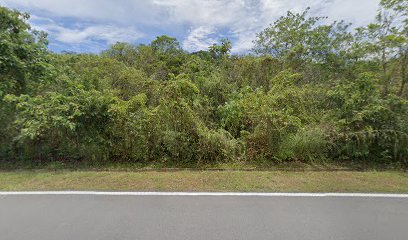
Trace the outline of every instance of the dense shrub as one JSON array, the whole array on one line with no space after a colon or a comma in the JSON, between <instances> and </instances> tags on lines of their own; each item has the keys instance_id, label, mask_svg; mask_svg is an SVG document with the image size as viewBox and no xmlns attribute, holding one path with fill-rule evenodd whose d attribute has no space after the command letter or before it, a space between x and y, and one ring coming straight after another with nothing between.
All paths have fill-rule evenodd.
<instances>
[{"instance_id":1,"label":"dense shrub","mask_svg":"<svg viewBox=\"0 0 408 240\"><path fill-rule=\"evenodd\" d=\"M257 35L253 52L242 55L231 55L231 42L226 39L209 47L208 51L189 53L181 49L180 44L175 38L160 36L147 45L115 44L100 54L51 53L47 48L46 34L30 29L27 15L0 6L0 132L0 160L14 163L22 159L31 164L57 160L76 162L81 161L99 163L120 161L135 163L159 162L189 166L226 161L247 160L320 162L330 160L408 166L408 101L406 65L407 61L407 17L400 2L383 0L376 23L351 31L347 24L341 21L328 24L320 17L309 16L308 10L300 14L288 13ZM400 20L393 22L385 22L382 11L387 11Z\"/></svg>"},{"instance_id":2,"label":"dense shrub","mask_svg":"<svg viewBox=\"0 0 408 240\"><path fill-rule=\"evenodd\" d=\"M279 159L284 160L291 160L311 162L320 161L324 161L328 159L330 151L333 146L329 138L330 136L327 131L323 126L306 126L305 128L301 129L295 133L285 136L280 147Z\"/></svg>"}]
</instances>

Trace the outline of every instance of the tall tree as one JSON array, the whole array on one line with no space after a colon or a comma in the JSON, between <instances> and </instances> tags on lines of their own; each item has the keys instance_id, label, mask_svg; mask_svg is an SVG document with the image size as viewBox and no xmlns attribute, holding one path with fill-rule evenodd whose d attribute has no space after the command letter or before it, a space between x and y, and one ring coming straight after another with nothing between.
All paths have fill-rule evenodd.
<instances>
[{"instance_id":1,"label":"tall tree","mask_svg":"<svg viewBox=\"0 0 408 240\"><path fill-rule=\"evenodd\" d=\"M0 126L0 155L5 152L9 151L14 129L9 127L14 118L15 114L11 105L4 101L5 96L9 94L15 95L28 94L32 94L40 90L42 85L50 80L52 73L52 66L49 62L49 55L47 51L47 42L45 33L32 30L27 22L29 15L15 10L11 10L0 6Z\"/></svg>"},{"instance_id":2,"label":"tall tree","mask_svg":"<svg viewBox=\"0 0 408 240\"><path fill-rule=\"evenodd\" d=\"M32 30L27 22L29 15L15 10L10 10L0 6L0 76L1 80L0 85L0 100L6 93L19 94L29 91L29 84L35 82L40 82L46 78L48 65L47 54L47 44L46 33Z\"/></svg>"},{"instance_id":3,"label":"tall tree","mask_svg":"<svg viewBox=\"0 0 408 240\"><path fill-rule=\"evenodd\" d=\"M170 73L176 75L180 74L180 68L183 63L185 59L185 55L179 43L176 38L172 38L165 35L161 35L151 42L150 46L160 59L166 66L165 72L168 74ZM167 79L167 75L165 78Z\"/></svg>"},{"instance_id":4,"label":"tall tree","mask_svg":"<svg viewBox=\"0 0 408 240\"><path fill-rule=\"evenodd\" d=\"M289 11L286 16L282 16L276 21L260 33L257 36L253 50L256 54L263 55L270 55L281 61L283 65L288 65L294 68L301 68L304 64L313 62L316 63L328 63L332 55L339 55L343 54L346 46L345 41L350 36L347 32L348 25L343 22L334 22L329 25L322 24L322 21L328 17L309 17L309 7L303 13L293 13Z\"/></svg>"},{"instance_id":5,"label":"tall tree","mask_svg":"<svg viewBox=\"0 0 408 240\"><path fill-rule=\"evenodd\" d=\"M405 87L408 81L407 67L408 63L408 0L382 0L381 5L385 10L393 11L393 15L396 16L397 22L399 23L399 27L397 32L397 36L394 37L394 39L397 43L398 49L400 68L400 72L401 84L398 93L400 96L404 93Z\"/></svg>"},{"instance_id":6,"label":"tall tree","mask_svg":"<svg viewBox=\"0 0 408 240\"><path fill-rule=\"evenodd\" d=\"M390 91L390 85L393 77L399 69L401 81L400 87L397 93L401 95L403 92L407 81L406 70L408 50L407 23L407 1L393 0L382 0L375 22L365 27L359 28L357 29L356 38L360 42L360 46L364 57L378 62L381 67L383 91L383 95L387 95Z\"/></svg>"}]
</instances>

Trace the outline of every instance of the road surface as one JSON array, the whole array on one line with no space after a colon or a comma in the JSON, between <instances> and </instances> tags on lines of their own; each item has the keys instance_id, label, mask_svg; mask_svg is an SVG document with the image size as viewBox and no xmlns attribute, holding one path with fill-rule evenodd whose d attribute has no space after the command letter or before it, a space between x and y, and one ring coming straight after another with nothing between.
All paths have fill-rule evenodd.
<instances>
[{"instance_id":1,"label":"road surface","mask_svg":"<svg viewBox=\"0 0 408 240\"><path fill-rule=\"evenodd\" d=\"M403 240L408 239L408 198L368 197L346 197L256 196L145 196L83 195L0 195L0 240L54 240L58 239L77 240L92 240L96 239L117 240L137 239L151 240L207 240L211 239L234 240L246 239L323 240L390 240L394 239Z\"/></svg>"}]
</instances>

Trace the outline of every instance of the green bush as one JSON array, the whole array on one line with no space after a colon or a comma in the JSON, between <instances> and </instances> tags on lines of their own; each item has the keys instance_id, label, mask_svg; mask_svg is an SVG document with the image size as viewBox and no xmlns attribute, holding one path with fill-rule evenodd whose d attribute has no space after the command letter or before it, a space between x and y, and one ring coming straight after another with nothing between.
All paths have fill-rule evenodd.
<instances>
[{"instance_id":1,"label":"green bush","mask_svg":"<svg viewBox=\"0 0 408 240\"><path fill-rule=\"evenodd\" d=\"M201 162L218 162L233 161L240 157L241 151L242 150L239 142L228 132L222 129L216 130L208 130L206 129L201 131L198 149L198 160Z\"/></svg>"},{"instance_id":2,"label":"green bush","mask_svg":"<svg viewBox=\"0 0 408 240\"><path fill-rule=\"evenodd\" d=\"M320 126L306 126L298 131L294 134L288 135L284 138L280 146L278 158L282 160L291 160L308 162L323 161L328 159L329 153L332 147L332 143L330 143L329 136L324 127Z\"/></svg>"}]
</instances>

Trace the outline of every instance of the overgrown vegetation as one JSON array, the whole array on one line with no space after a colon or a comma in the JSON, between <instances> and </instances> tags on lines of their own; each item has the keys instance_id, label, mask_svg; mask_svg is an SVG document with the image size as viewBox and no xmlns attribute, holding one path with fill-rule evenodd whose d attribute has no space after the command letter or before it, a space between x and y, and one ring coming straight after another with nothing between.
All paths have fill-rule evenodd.
<instances>
[{"instance_id":1,"label":"overgrown vegetation","mask_svg":"<svg viewBox=\"0 0 408 240\"><path fill-rule=\"evenodd\" d=\"M299 14L289 12L258 34L252 52L245 55L230 55L231 43L227 38L205 51L190 53L184 51L176 39L162 35L148 45L132 45L120 42L100 54L54 54L47 49L46 34L31 29L27 22L29 15L0 6L0 158L3 163L45 163L50 161L104 163L114 162L147 163L156 161L190 166L217 162L246 161L258 160L276 162L300 161L309 163L330 160L341 162L353 162L408 166L408 92L407 88L408 44L408 8L406 0L382 0L375 23L354 30L345 22L326 23L326 18L309 16L308 10Z\"/></svg>"}]
</instances>

